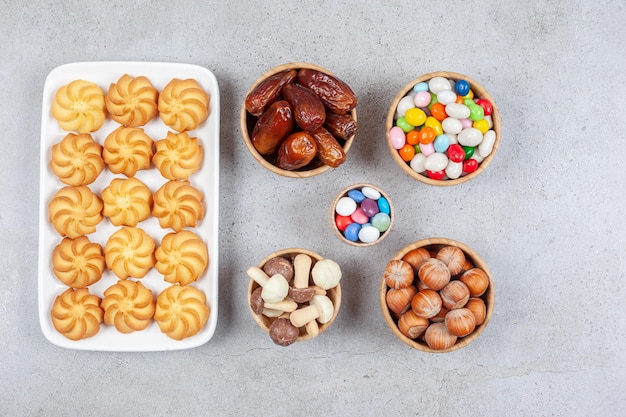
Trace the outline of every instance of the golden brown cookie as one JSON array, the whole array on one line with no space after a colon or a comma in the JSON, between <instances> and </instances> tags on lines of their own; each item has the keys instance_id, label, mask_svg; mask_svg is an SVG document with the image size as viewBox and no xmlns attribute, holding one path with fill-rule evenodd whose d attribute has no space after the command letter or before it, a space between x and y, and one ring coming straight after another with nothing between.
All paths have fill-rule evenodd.
<instances>
[{"instance_id":1,"label":"golden brown cookie","mask_svg":"<svg viewBox=\"0 0 626 417\"><path fill-rule=\"evenodd\" d=\"M102 146L95 142L90 134L79 134L69 133L58 143L52 146L52 157L50 163L50 167L55 174L63 183L74 186L91 184L95 181L104 168L104 162L102 156Z\"/></svg>"},{"instance_id":2,"label":"golden brown cookie","mask_svg":"<svg viewBox=\"0 0 626 417\"><path fill-rule=\"evenodd\" d=\"M104 323L108 325L114 325L117 330L122 333L129 333L145 329L151 323L155 310L155 301L152 292L141 283L129 280L120 280L105 291L101 306L104 311Z\"/></svg>"},{"instance_id":3,"label":"golden brown cookie","mask_svg":"<svg viewBox=\"0 0 626 417\"><path fill-rule=\"evenodd\" d=\"M52 115L57 121L61 128L66 131L75 131L78 133L87 133L96 131L103 125L106 117L105 93L95 84L91 82L83 80L75 80L57 89L51 110Z\"/></svg>"},{"instance_id":4,"label":"golden brown cookie","mask_svg":"<svg viewBox=\"0 0 626 417\"><path fill-rule=\"evenodd\" d=\"M105 98L106 108L112 119L124 126L131 127L136 127L145 125L157 115L157 109L158 91L146 76L140 76L134 78L125 73L116 83L111 83Z\"/></svg>"},{"instance_id":5,"label":"golden brown cookie","mask_svg":"<svg viewBox=\"0 0 626 417\"><path fill-rule=\"evenodd\" d=\"M151 165L151 161L153 154L153 140L140 128L131 128L122 126L114 130L106 137L102 154L104 162L106 163L110 171L116 174L121 173L129 177L133 177L138 170L149 169Z\"/></svg>"},{"instance_id":6,"label":"golden brown cookie","mask_svg":"<svg viewBox=\"0 0 626 417\"><path fill-rule=\"evenodd\" d=\"M156 260L155 268L164 276L165 281L182 285L187 285L197 280L207 267L209 261L207 244L195 233L188 230L183 230L179 232L165 234L160 245L155 252Z\"/></svg>"},{"instance_id":7,"label":"golden brown cookie","mask_svg":"<svg viewBox=\"0 0 626 417\"><path fill-rule=\"evenodd\" d=\"M172 339L179 340L192 336L198 333L208 321L210 310L206 303L206 297L204 293L192 286L185 286L173 285L161 292L157 298L154 319L162 332Z\"/></svg>"},{"instance_id":8,"label":"golden brown cookie","mask_svg":"<svg viewBox=\"0 0 626 417\"><path fill-rule=\"evenodd\" d=\"M196 128L207 119L209 111L208 107L209 103L209 96L201 87L195 79L187 79L183 80L175 78L168 83L161 92L158 99L158 108L160 117L166 125L179 132L191 130Z\"/></svg>"},{"instance_id":9,"label":"golden brown cookie","mask_svg":"<svg viewBox=\"0 0 626 417\"><path fill-rule=\"evenodd\" d=\"M122 227L110 236L105 246L104 253L107 267L120 279L125 279L129 277L138 278L143 278L154 265L155 261L154 252L156 246L154 239L143 230L139 228L131 227Z\"/></svg>"},{"instance_id":10,"label":"golden brown cookie","mask_svg":"<svg viewBox=\"0 0 626 417\"><path fill-rule=\"evenodd\" d=\"M98 333L100 329L100 324L103 320L103 311L100 306L101 299L95 295L91 294L88 289L77 289L69 288L56 298L50 312L53 325L57 331L67 338L74 341L91 337Z\"/></svg>"},{"instance_id":11,"label":"golden brown cookie","mask_svg":"<svg viewBox=\"0 0 626 417\"><path fill-rule=\"evenodd\" d=\"M172 180L178 179L185 180L192 174L201 168L203 157L203 148L198 142L197 138L189 136L187 132L176 134L168 132L166 138L156 141L155 146L156 151L152 159L153 164L165 178Z\"/></svg>"},{"instance_id":12,"label":"golden brown cookie","mask_svg":"<svg viewBox=\"0 0 626 417\"><path fill-rule=\"evenodd\" d=\"M109 218L112 224L116 226L124 225L134 227L140 222L146 219L150 216L152 207L152 193L148 187L142 182L136 178L129 178L125 179L115 178L111 182L102 192L103 208L103 215Z\"/></svg>"},{"instance_id":13,"label":"golden brown cookie","mask_svg":"<svg viewBox=\"0 0 626 417\"><path fill-rule=\"evenodd\" d=\"M53 251L51 259L53 272L59 280L69 287L76 288L84 288L97 282L101 279L103 273L105 268L105 263L102 248L98 243L91 242L86 236L80 236L74 239L65 238L57 245Z\"/></svg>"},{"instance_id":14,"label":"golden brown cookie","mask_svg":"<svg viewBox=\"0 0 626 417\"><path fill-rule=\"evenodd\" d=\"M162 186L154 193L152 215L158 219L161 228L171 228L176 231L180 231L186 227L196 227L198 221L203 219L205 211L203 201L204 197L201 191L190 185L189 181L177 181L169 181Z\"/></svg>"},{"instance_id":15,"label":"golden brown cookie","mask_svg":"<svg viewBox=\"0 0 626 417\"><path fill-rule=\"evenodd\" d=\"M103 217L101 213L103 206L102 200L86 186L66 186L59 190L49 202L49 220L57 232L62 236L66 236L72 238L96 232L96 227L101 221Z\"/></svg>"}]
</instances>

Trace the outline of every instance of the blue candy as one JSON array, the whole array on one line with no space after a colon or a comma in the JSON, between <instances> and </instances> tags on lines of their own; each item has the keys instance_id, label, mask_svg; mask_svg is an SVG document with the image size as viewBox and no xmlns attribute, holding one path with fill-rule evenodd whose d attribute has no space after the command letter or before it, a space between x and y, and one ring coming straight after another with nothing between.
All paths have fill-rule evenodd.
<instances>
[{"instance_id":1,"label":"blue candy","mask_svg":"<svg viewBox=\"0 0 626 417\"><path fill-rule=\"evenodd\" d=\"M450 146L450 142L449 137L444 134L441 134L436 137L434 141L434 147L436 152L442 153L446 152L449 146Z\"/></svg>"},{"instance_id":2,"label":"blue candy","mask_svg":"<svg viewBox=\"0 0 626 417\"><path fill-rule=\"evenodd\" d=\"M347 192L348 196L354 200L357 204L361 203L366 197L361 191L357 189L354 189Z\"/></svg>"},{"instance_id":3,"label":"blue candy","mask_svg":"<svg viewBox=\"0 0 626 417\"><path fill-rule=\"evenodd\" d=\"M380 211L381 212L389 215L390 213L390 207L389 203L385 197L382 197L377 200L379 209Z\"/></svg>"},{"instance_id":4,"label":"blue candy","mask_svg":"<svg viewBox=\"0 0 626 417\"><path fill-rule=\"evenodd\" d=\"M344 235L346 239L352 242L356 242L358 240L358 236L362 226L359 224L355 222L348 225L344 231Z\"/></svg>"},{"instance_id":5,"label":"blue candy","mask_svg":"<svg viewBox=\"0 0 626 417\"><path fill-rule=\"evenodd\" d=\"M455 84L455 89L456 93L462 97L466 96L469 93L470 89L470 84L465 80L457 80Z\"/></svg>"},{"instance_id":6,"label":"blue candy","mask_svg":"<svg viewBox=\"0 0 626 417\"><path fill-rule=\"evenodd\" d=\"M423 92L428 91L428 84L425 82L419 82L421 83L417 83L413 88L414 91L417 92Z\"/></svg>"}]
</instances>

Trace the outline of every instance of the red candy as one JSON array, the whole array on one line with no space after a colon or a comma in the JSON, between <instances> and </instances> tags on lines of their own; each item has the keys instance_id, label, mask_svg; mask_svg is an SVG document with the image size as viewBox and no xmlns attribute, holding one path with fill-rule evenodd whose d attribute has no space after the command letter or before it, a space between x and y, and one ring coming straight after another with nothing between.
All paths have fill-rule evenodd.
<instances>
[{"instance_id":1,"label":"red candy","mask_svg":"<svg viewBox=\"0 0 626 417\"><path fill-rule=\"evenodd\" d=\"M478 166L478 164L477 160L473 159L468 159L463 162L463 171L467 173L471 173L477 170Z\"/></svg>"},{"instance_id":2,"label":"red candy","mask_svg":"<svg viewBox=\"0 0 626 417\"><path fill-rule=\"evenodd\" d=\"M453 144L448 147L447 152L449 160L453 162L460 162L464 161L465 157L465 152L463 148L463 147L458 144Z\"/></svg>"},{"instance_id":3,"label":"red candy","mask_svg":"<svg viewBox=\"0 0 626 417\"><path fill-rule=\"evenodd\" d=\"M493 110L492 104L487 100L482 98L479 99L475 101L479 106L483 108L484 114L484 116L488 116L492 114Z\"/></svg>"},{"instance_id":4,"label":"red candy","mask_svg":"<svg viewBox=\"0 0 626 417\"><path fill-rule=\"evenodd\" d=\"M336 215L335 220L336 225L339 230L343 232L347 227L349 224L353 223L352 219L348 216Z\"/></svg>"},{"instance_id":5,"label":"red candy","mask_svg":"<svg viewBox=\"0 0 626 417\"><path fill-rule=\"evenodd\" d=\"M445 175L445 170L436 171L432 171L428 170L426 172L428 177L432 179L439 180L443 179L443 178Z\"/></svg>"}]
</instances>

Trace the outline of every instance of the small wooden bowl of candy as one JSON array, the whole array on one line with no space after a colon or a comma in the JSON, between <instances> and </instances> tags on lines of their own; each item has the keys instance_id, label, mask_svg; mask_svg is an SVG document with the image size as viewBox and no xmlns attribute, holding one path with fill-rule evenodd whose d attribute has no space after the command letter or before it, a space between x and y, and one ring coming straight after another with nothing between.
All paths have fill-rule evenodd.
<instances>
[{"instance_id":1,"label":"small wooden bowl of candy","mask_svg":"<svg viewBox=\"0 0 626 417\"><path fill-rule=\"evenodd\" d=\"M395 97L390 107L386 120L386 136L388 148L395 162L410 176L426 184L441 186L449 186L464 183L476 177L485 170L494 158L500 144L501 122L499 111L493 99L486 89L476 81L465 75L453 72L440 71L423 75L406 84Z\"/></svg>"},{"instance_id":2,"label":"small wooden bowl of candy","mask_svg":"<svg viewBox=\"0 0 626 417\"><path fill-rule=\"evenodd\" d=\"M334 261L309 250L298 248L288 248L270 254L257 265L248 268L247 273L250 279L248 287L248 305L252 316L256 322L278 346L288 346L296 342L309 340L325 332L336 319L341 303L341 289L340 282L342 275L340 266Z\"/></svg>"},{"instance_id":3,"label":"small wooden bowl of candy","mask_svg":"<svg viewBox=\"0 0 626 417\"><path fill-rule=\"evenodd\" d=\"M240 125L244 143L256 161L272 172L286 177L299 178L311 177L340 166L346 159L346 155L352 144L357 130L357 97L348 85L326 69L316 65L305 63L289 63L275 67L261 75L249 89L243 102L240 113Z\"/></svg>"},{"instance_id":4,"label":"small wooden bowl of candy","mask_svg":"<svg viewBox=\"0 0 626 417\"><path fill-rule=\"evenodd\" d=\"M329 218L332 230L339 239L348 244L358 247L369 247L381 242L389 233L393 225L394 219L393 205L387 194L377 186L367 183L358 183L345 188L334 199L330 208Z\"/></svg>"},{"instance_id":5,"label":"small wooden bowl of candy","mask_svg":"<svg viewBox=\"0 0 626 417\"><path fill-rule=\"evenodd\" d=\"M385 321L396 337L409 346L420 351L435 353L451 352L463 348L476 340L486 327L492 317L495 301L495 290L491 273L486 263L476 252L466 245L451 239L441 238L429 238L411 244L400 250L386 266L379 288L379 303Z\"/></svg>"}]
</instances>

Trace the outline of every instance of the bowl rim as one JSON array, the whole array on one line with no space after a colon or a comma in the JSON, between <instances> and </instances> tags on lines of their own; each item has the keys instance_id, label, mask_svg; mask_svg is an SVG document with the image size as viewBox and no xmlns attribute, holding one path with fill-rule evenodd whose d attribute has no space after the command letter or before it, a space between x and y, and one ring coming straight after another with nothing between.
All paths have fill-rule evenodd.
<instances>
[{"instance_id":1,"label":"bowl rim","mask_svg":"<svg viewBox=\"0 0 626 417\"><path fill-rule=\"evenodd\" d=\"M345 243L357 247L369 247L377 244L387 237L393 226L395 217L393 204L387 193L378 186L370 183L362 182L364 183L357 183L350 186L346 187L336 195L330 206L329 215L329 220L333 231L336 236ZM345 237L338 229L335 222L335 208L340 198L346 196L349 191L356 188L362 188L367 186L374 189L381 193L381 196L385 198L389 204L390 208L390 224L387 230L381 234L379 238L376 241L367 243L359 242L353 242L345 238Z\"/></svg>"},{"instance_id":2,"label":"bowl rim","mask_svg":"<svg viewBox=\"0 0 626 417\"><path fill-rule=\"evenodd\" d=\"M249 117L254 117L248 114L245 105L245 99L255 87L259 85L265 78L275 74L286 70L303 68L316 70L338 78L334 73L325 68L318 65L305 62L290 62L273 67L258 77L246 92L240 108L240 127L242 139L246 147L255 160L269 171L285 177L294 178L309 178L326 172L332 168L324 164L309 170L284 170L272 164L258 152L252 143L248 128ZM346 156L353 143L356 133L345 141L343 149ZM357 122L357 113L356 108L351 111L351 115L355 122Z\"/></svg>"},{"instance_id":3,"label":"bowl rim","mask_svg":"<svg viewBox=\"0 0 626 417\"><path fill-rule=\"evenodd\" d=\"M335 287L327 290L327 295L332 301L334 308L333 314L331 318L327 323L319 324L319 332L316 336L312 336L307 333L301 333L295 342L310 340L320 335L328 329L335 320L339 312L341 305L342 294L340 283ZM278 256L291 257L301 253L306 254L311 257L312 261L311 269L319 260L326 259L314 251L301 248L287 248L273 252L265 257L257 266L262 269L265 264L271 259ZM249 279L247 290L247 303L249 311L257 325L267 333L269 333L269 326L276 318L263 317L253 312L250 303L251 293L260 286L255 280Z\"/></svg>"},{"instance_id":4,"label":"bowl rim","mask_svg":"<svg viewBox=\"0 0 626 417\"><path fill-rule=\"evenodd\" d=\"M381 280L379 286L379 304L384 320L396 337L409 346L417 350L430 353L446 353L458 350L468 345L478 338L487 326L492 317L495 304L495 288L492 274L487 264L478 253L465 244L450 238L433 237L423 239L412 243L406 246L396 253L392 260L402 259L405 254L412 250L423 247L428 247L432 246L436 247L448 245L457 247L464 251L465 255L470 258L475 267L482 268L489 278L489 286L485 293L481 297L486 305L486 313L485 320L469 335L465 337L457 339L456 344L447 349L436 350L429 347L425 344L409 338L400 332L396 321L392 317L386 302L386 294L388 290L384 277Z\"/></svg>"},{"instance_id":5,"label":"bowl rim","mask_svg":"<svg viewBox=\"0 0 626 417\"><path fill-rule=\"evenodd\" d=\"M476 177L485 170L494 158L499 148L501 135L501 118L499 110L491 94L478 82L474 79L464 74L448 71L436 71L425 74L419 76L408 83L401 89L395 97L388 111L385 123L385 131L386 143L392 157L405 173L417 180L426 184L438 186L449 186L458 185L469 181ZM490 101L493 108L492 117L493 127L496 137L492 151L479 165L477 170L471 173L452 180L435 180L419 173L411 169L410 165L401 158L397 149L392 147L389 137L389 131L393 127L394 117L398 103L417 83L425 81L438 76L456 80L460 79L464 79L469 82L474 92L475 97L484 98Z\"/></svg>"}]
</instances>

